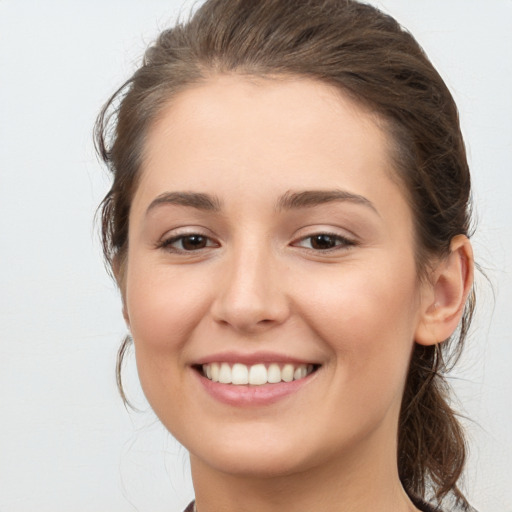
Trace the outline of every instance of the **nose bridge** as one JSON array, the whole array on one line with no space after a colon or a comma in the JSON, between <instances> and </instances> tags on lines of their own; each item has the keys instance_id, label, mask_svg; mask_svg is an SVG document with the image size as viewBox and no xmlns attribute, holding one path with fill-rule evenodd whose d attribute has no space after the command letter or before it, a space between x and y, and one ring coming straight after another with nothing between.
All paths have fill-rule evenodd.
<instances>
[{"instance_id":1,"label":"nose bridge","mask_svg":"<svg viewBox=\"0 0 512 512\"><path fill-rule=\"evenodd\" d=\"M223 323L228 324L238 330L259 330L266 326L274 325L283 322L289 312L285 292L279 270L279 262L270 244L248 237L232 247L226 260L220 288L215 302L214 315L217 320Z\"/></svg>"}]
</instances>

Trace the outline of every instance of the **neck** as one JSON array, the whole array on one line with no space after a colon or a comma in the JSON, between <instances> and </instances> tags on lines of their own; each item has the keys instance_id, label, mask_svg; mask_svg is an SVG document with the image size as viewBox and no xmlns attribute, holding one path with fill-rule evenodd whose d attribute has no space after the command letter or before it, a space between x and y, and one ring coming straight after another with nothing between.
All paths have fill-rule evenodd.
<instances>
[{"instance_id":1,"label":"neck","mask_svg":"<svg viewBox=\"0 0 512 512\"><path fill-rule=\"evenodd\" d=\"M334 457L327 463L317 466L313 464L307 469L300 472L293 472L283 475L245 475L231 474L215 469L191 454L191 465L198 512L309 512L313 510L321 510L325 512L368 512L408 512L417 511L401 486L396 465L396 446L383 447L382 443L371 444L364 447L365 452L347 453L342 457Z\"/></svg>"}]
</instances>

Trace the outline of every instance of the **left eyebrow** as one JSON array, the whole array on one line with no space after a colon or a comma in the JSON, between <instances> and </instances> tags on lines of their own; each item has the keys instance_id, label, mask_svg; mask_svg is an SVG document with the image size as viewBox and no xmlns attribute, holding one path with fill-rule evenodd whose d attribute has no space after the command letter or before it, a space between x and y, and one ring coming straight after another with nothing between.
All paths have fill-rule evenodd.
<instances>
[{"instance_id":1,"label":"left eyebrow","mask_svg":"<svg viewBox=\"0 0 512 512\"><path fill-rule=\"evenodd\" d=\"M349 202L361 205L367 207L372 210L378 215L380 215L373 203L363 196L339 189L332 190L310 190L294 192L289 190L279 198L276 204L276 210L287 210L313 207L332 202Z\"/></svg>"}]
</instances>

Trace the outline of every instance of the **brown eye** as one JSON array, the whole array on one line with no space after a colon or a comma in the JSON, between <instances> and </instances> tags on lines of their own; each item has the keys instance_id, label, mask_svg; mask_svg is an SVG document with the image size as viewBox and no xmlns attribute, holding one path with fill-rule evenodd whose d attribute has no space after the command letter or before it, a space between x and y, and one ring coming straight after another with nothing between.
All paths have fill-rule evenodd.
<instances>
[{"instance_id":1,"label":"brown eye","mask_svg":"<svg viewBox=\"0 0 512 512\"><path fill-rule=\"evenodd\" d=\"M183 250L190 251L201 249L207 246L208 238L201 235L189 235L187 236L181 237L181 245Z\"/></svg>"},{"instance_id":2,"label":"brown eye","mask_svg":"<svg viewBox=\"0 0 512 512\"><path fill-rule=\"evenodd\" d=\"M342 236L328 233L319 233L305 237L293 244L293 245L316 251L326 251L347 248L356 244L355 242Z\"/></svg>"},{"instance_id":3,"label":"brown eye","mask_svg":"<svg viewBox=\"0 0 512 512\"><path fill-rule=\"evenodd\" d=\"M310 237L310 242L311 248L318 250L325 250L330 249L340 244L339 238L331 235L325 234L314 235L314 236Z\"/></svg>"},{"instance_id":4,"label":"brown eye","mask_svg":"<svg viewBox=\"0 0 512 512\"><path fill-rule=\"evenodd\" d=\"M162 242L159 246L160 247L172 252L192 252L211 247L217 247L218 245L213 240L206 236L192 233L188 235L182 235L173 237Z\"/></svg>"}]
</instances>

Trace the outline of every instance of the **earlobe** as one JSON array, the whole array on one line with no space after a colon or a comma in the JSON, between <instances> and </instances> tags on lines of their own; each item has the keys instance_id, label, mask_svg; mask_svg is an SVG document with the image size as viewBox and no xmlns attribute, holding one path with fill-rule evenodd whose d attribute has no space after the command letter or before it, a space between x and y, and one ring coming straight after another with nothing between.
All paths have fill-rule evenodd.
<instances>
[{"instance_id":1,"label":"earlobe","mask_svg":"<svg viewBox=\"0 0 512 512\"><path fill-rule=\"evenodd\" d=\"M472 288L474 269L474 259L471 244L468 238L462 234L452 238L449 254L439 262L432 274L428 289L423 295L421 317L416 332L415 341L422 345L432 345L448 339L456 329L462 316L467 298Z\"/></svg>"}]
</instances>

